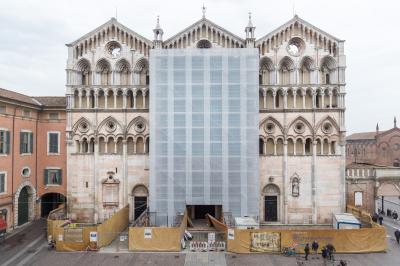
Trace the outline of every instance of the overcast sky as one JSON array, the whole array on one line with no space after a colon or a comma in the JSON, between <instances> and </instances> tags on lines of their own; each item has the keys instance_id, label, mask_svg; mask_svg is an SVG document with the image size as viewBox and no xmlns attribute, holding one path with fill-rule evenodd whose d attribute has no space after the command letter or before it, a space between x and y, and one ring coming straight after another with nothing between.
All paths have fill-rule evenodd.
<instances>
[{"instance_id":1,"label":"overcast sky","mask_svg":"<svg viewBox=\"0 0 400 266\"><path fill-rule=\"evenodd\" d=\"M347 57L346 85L347 127L348 133L363 131L374 131L378 121L381 129L390 129L393 125L393 116L398 115L400 125L400 87L396 86L396 78L400 78L400 51L399 18L400 2L393 0L338 0L334 1L290 0L271 1L267 0L203 0L190 0L182 1L172 0L148 1L108 0L67 0L16 0L10 1L0 0L0 87L13 90L30 95L63 95L65 90L65 65L67 57L66 43L73 41L107 21L117 13L117 19L123 24L140 34L152 40L152 32L158 14L164 33L164 40L201 18L201 8L204 2L207 8L206 17L237 35L244 37L244 28L247 24L248 12L252 12L257 38L263 36L291 19L293 15L293 8L299 16L312 24L337 37L345 40L345 53Z\"/></svg>"}]
</instances>

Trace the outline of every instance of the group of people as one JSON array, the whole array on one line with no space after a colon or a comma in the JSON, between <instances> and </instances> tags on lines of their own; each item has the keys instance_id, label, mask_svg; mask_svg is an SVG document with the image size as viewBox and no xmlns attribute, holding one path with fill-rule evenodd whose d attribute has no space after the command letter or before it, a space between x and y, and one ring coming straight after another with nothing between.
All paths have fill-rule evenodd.
<instances>
[{"instance_id":1,"label":"group of people","mask_svg":"<svg viewBox=\"0 0 400 266\"><path fill-rule=\"evenodd\" d=\"M381 214L375 213L374 214L372 217L372 221L376 223L380 222L379 223L381 226L383 222L383 216Z\"/></svg>"},{"instance_id":2,"label":"group of people","mask_svg":"<svg viewBox=\"0 0 400 266\"><path fill-rule=\"evenodd\" d=\"M322 257L324 260L324 261L328 260L333 261L334 259L333 253L337 251L336 250L334 246L332 244L328 243L327 245L322 247L321 252ZM319 246L318 242L314 240L311 245L311 250L310 251L310 247L309 243L306 244L304 249L305 255L305 260L308 260L308 256L310 255L310 252L312 249L313 254L317 255L319 247ZM341 260L340 263L341 266L344 266L348 264L346 262ZM399 232L399 238L400 236L400 230Z\"/></svg>"},{"instance_id":3,"label":"group of people","mask_svg":"<svg viewBox=\"0 0 400 266\"><path fill-rule=\"evenodd\" d=\"M398 217L398 213L394 210L388 209L386 211L386 215L389 217L391 217L396 220L397 220L399 216Z\"/></svg>"}]
</instances>

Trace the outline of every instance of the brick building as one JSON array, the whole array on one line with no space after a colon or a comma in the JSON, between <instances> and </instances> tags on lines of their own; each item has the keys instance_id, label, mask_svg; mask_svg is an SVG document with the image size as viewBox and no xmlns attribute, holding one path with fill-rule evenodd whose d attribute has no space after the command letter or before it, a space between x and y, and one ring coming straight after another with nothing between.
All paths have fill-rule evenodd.
<instances>
[{"instance_id":1,"label":"brick building","mask_svg":"<svg viewBox=\"0 0 400 266\"><path fill-rule=\"evenodd\" d=\"M66 121L65 108L66 104L65 97L32 97L0 88L0 216L7 221L8 231L36 218L47 215L49 211L57 206L59 202L65 201L66 189L66 177L65 136Z\"/></svg>"},{"instance_id":2,"label":"brick building","mask_svg":"<svg viewBox=\"0 0 400 266\"><path fill-rule=\"evenodd\" d=\"M346 199L347 204L355 205L364 209L372 213L375 211L375 200L383 197L387 199L397 199L400 195L400 130L397 126L396 118L394 118L394 125L392 129L380 131L377 124L375 132L363 132L353 134L347 137L346 152Z\"/></svg>"}]
</instances>

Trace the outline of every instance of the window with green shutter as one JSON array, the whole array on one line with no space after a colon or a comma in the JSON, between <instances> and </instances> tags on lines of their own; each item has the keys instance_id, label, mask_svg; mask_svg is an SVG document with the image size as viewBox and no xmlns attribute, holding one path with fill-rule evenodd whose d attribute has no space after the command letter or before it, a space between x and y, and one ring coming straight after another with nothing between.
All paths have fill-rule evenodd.
<instances>
[{"instance_id":1,"label":"window with green shutter","mask_svg":"<svg viewBox=\"0 0 400 266\"><path fill-rule=\"evenodd\" d=\"M47 185L61 185L62 183L62 170L60 169L45 169L44 174L44 184Z\"/></svg>"},{"instance_id":2,"label":"window with green shutter","mask_svg":"<svg viewBox=\"0 0 400 266\"><path fill-rule=\"evenodd\" d=\"M20 132L20 152L21 154L28 153L33 153L33 133L31 132Z\"/></svg>"},{"instance_id":3,"label":"window with green shutter","mask_svg":"<svg viewBox=\"0 0 400 266\"><path fill-rule=\"evenodd\" d=\"M48 142L48 149L49 153L59 153L59 133L49 133Z\"/></svg>"},{"instance_id":4,"label":"window with green shutter","mask_svg":"<svg viewBox=\"0 0 400 266\"><path fill-rule=\"evenodd\" d=\"M9 154L10 150L10 132L7 130L0 130L0 154Z\"/></svg>"},{"instance_id":5,"label":"window with green shutter","mask_svg":"<svg viewBox=\"0 0 400 266\"><path fill-rule=\"evenodd\" d=\"M0 193L4 193L5 191L5 180L6 182L5 178L5 174L4 173L0 173Z\"/></svg>"}]
</instances>

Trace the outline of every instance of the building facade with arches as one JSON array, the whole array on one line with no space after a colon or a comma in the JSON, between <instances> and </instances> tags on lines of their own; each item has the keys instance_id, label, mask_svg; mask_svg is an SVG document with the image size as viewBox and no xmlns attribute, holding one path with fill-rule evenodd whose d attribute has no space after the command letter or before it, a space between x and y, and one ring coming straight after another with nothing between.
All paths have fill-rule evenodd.
<instances>
[{"instance_id":1,"label":"building facade with arches","mask_svg":"<svg viewBox=\"0 0 400 266\"><path fill-rule=\"evenodd\" d=\"M345 180L345 75L346 63L344 51L344 41L329 34L296 16L275 30L260 38L255 39L255 30L250 17L243 37L234 34L211 21L203 15L201 19L163 41L164 32L157 19L153 40L149 40L123 25L114 18L68 45L66 98L67 108L68 207L71 218L83 221L98 222L107 218L115 211L127 204L131 204L131 220L136 218L136 207L141 207L147 202L149 187L149 128L154 121L149 121L150 92L149 59L153 49L210 49L217 48L236 49L257 48L259 52L259 101L259 185L259 221L267 223L298 224L326 224L331 222L333 212L344 211Z\"/></svg>"}]
</instances>

